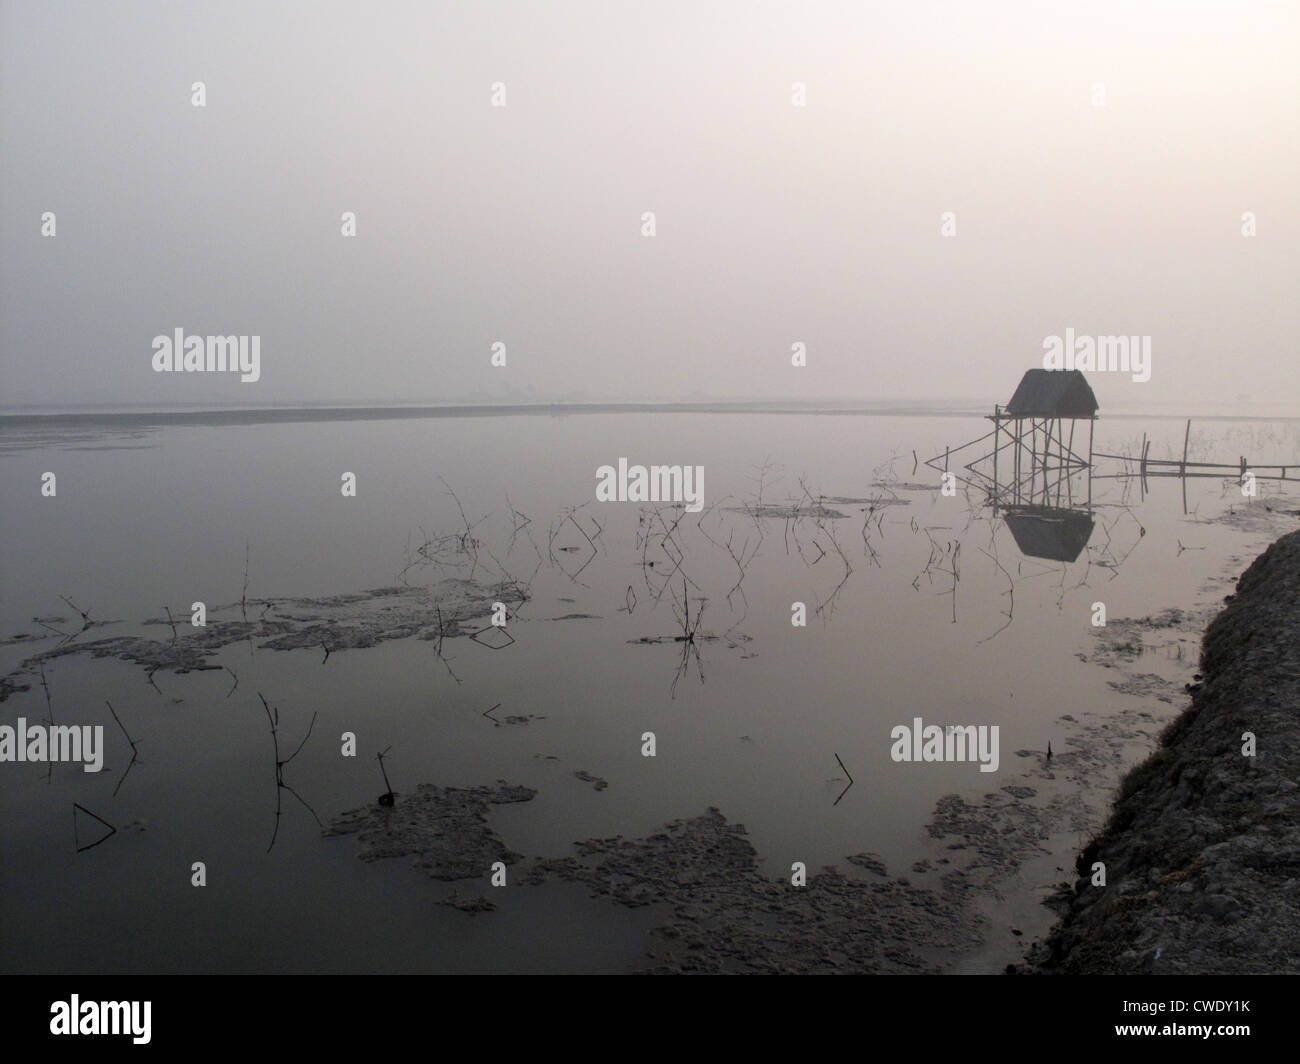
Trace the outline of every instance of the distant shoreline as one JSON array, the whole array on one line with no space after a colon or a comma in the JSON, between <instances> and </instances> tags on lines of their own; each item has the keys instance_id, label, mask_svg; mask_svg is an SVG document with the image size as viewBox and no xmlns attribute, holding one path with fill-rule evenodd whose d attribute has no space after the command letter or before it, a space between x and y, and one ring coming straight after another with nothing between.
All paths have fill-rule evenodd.
<instances>
[{"instance_id":1,"label":"distant shoreline","mask_svg":"<svg viewBox=\"0 0 1300 1064\"><path fill-rule=\"evenodd\" d=\"M0 413L0 428L101 425L145 427L159 425L196 425L211 426L277 423L417 419L451 417L566 416L600 414L648 413L681 414L751 414L973 418L990 413L993 404L980 408L973 403L943 407L908 401L835 404L812 401L705 401L664 403L490 404L400 406L331 406L174 410L105 410ZM1197 421L1300 421L1300 415L1273 415L1191 414ZM1102 413L1101 419L1184 420L1188 414L1127 412Z\"/></svg>"}]
</instances>

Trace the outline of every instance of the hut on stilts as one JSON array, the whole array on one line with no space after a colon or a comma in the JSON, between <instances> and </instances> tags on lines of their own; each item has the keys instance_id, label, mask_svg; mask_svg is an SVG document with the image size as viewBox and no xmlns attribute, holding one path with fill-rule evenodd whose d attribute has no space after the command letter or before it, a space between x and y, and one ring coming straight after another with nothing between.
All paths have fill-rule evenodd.
<instances>
[{"instance_id":1,"label":"hut on stilts","mask_svg":"<svg viewBox=\"0 0 1300 1064\"><path fill-rule=\"evenodd\" d=\"M1026 372L1009 402L986 417L994 424L991 433L927 461L927 465L947 473L954 458L969 448L992 441L990 448L962 465L963 479L984 489L996 515L1001 510L1023 554L1060 561L1074 561L1086 545L1093 531L1090 476L1087 481L1084 509L1075 509L1074 476L1091 471L1094 428L1098 411L1096 398L1082 371L1033 369ZM1087 422L1087 457L1074 449L1079 422Z\"/></svg>"}]
</instances>

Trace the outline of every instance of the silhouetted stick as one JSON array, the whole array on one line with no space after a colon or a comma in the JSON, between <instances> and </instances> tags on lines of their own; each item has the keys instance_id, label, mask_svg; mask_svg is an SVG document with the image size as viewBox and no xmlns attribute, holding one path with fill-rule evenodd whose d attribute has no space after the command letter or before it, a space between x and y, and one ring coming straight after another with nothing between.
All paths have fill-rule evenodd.
<instances>
[{"instance_id":1,"label":"silhouetted stick","mask_svg":"<svg viewBox=\"0 0 1300 1064\"><path fill-rule=\"evenodd\" d=\"M381 806L393 806L395 801L395 796L389 780L387 776L383 760L387 753L391 750L391 746L376 755L379 762L385 785L387 789L385 793L379 797L378 801Z\"/></svg>"},{"instance_id":2,"label":"silhouetted stick","mask_svg":"<svg viewBox=\"0 0 1300 1064\"><path fill-rule=\"evenodd\" d=\"M234 682L231 688L228 692L226 698L230 697L238 687L238 677L236 672L228 666L223 666L227 672L231 674L234 679Z\"/></svg>"},{"instance_id":3,"label":"silhouetted stick","mask_svg":"<svg viewBox=\"0 0 1300 1064\"><path fill-rule=\"evenodd\" d=\"M41 679L41 685L44 690L45 699L47 704L47 714L49 719L49 723L53 726L54 721L52 713L52 706L49 692L49 688L44 669L43 661L39 663Z\"/></svg>"},{"instance_id":4,"label":"silhouetted stick","mask_svg":"<svg viewBox=\"0 0 1300 1064\"><path fill-rule=\"evenodd\" d=\"M177 632L175 623L169 608L165 604L164 609L167 615L169 623L172 629L173 643L175 643L177 639Z\"/></svg>"},{"instance_id":5,"label":"silhouetted stick","mask_svg":"<svg viewBox=\"0 0 1300 1064\"><path fill-rule=\"evenodd\" d=\"M40 664L41 685L43 689L47 706L47 711L48 723L51 728L55 725L52 710L52 704L49 690L49 686L45 674L43 660ZM52 773L53 758L47 759L47 784L51 781Z\"/></svg>"},{"instance_id":6,"label":"silhouetted stick","mask_svg":"<svg viewBox=\"0 0 1300 1064\"><path fill-rule=\"evenodd\" d=\"M84 623L89 621L89 611L84 611L73 602L67 596L61 595L59 597L76 612L81 616Z\"/></svg>"},{"instance_id":7,"label":"silhouetted stick","mask_svg":"<svg viewBox=\"0 0 1300 1064\"><path fill-rule=\"evenodd\" d=\"M247 625L247 615L246 610L249 568L249 544L246 539L245 565L243 575L243 584L240 603L243 622Z\"/></svg>"}]
</instances>

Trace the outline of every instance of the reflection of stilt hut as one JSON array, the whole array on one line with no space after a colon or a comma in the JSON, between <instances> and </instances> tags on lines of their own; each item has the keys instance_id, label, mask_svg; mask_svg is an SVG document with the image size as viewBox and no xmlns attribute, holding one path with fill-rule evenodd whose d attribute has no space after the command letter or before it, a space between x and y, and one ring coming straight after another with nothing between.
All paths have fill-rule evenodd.
<instances>
[{"instance_id":1,"label":"reflection of stilt hut","mask_svg":"<svg viewBox=\"0 0 1300 1064\"><path fill-rule=\"evenodd\" d=\"M1094 529L1094 521L1088 511L1046 507L1020 506L1006 511L1004 519L1022 555L1054 561L1074 562L1088 544Z\"/></svg>"},{"instance_id":2,"label":"reflection of stilt hut","mask_svg":"<svg viewBox=\"0 0 1300 1064\"><path fill-rule=\"evenodd\" d=\"M994 422L992 461L995 505L1060 506L1063 487L1068 494L1069 477L1092 466L1093 432L1099 404L1081 371L1033 369L1026 372L1006 408L997 407L989 419ZM1077 421L1088 421L1088 459L1073 450Z\"/></svg>"}]
</instances>

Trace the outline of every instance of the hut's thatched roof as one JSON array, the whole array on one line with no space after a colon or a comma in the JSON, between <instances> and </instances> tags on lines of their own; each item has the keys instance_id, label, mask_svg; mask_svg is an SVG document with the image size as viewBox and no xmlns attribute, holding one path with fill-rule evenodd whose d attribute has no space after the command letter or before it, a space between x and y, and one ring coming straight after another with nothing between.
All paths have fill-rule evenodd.
<instances>
[{"instance_id":1,"label":"hut's thatched roof","mask_svg":"<svg viewBox=\"0 0 1300 1064\"><path fill-rule=\"evenodd\" d=\"M1025 373L1012 398L1005 408L1005 413L1017 417L1094 418L1099 406L1094 395L1082 372L1077 370L1059 370L1031 369Z\"/></svg>"}]
</instances>

